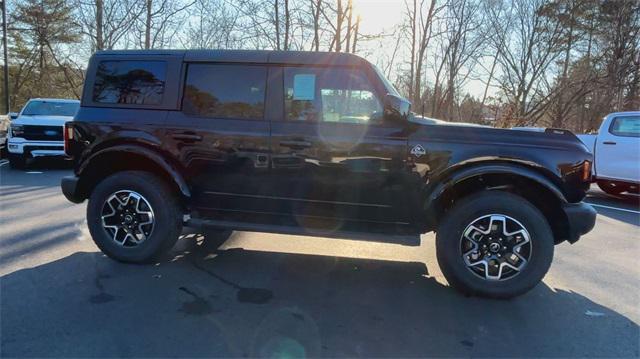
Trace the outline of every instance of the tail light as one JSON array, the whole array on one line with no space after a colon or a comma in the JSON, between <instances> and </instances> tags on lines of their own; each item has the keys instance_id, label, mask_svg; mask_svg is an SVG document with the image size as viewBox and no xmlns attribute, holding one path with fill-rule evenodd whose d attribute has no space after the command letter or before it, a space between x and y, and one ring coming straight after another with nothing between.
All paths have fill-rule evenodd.
<instances>
[{"instance_id":1,"label":"tail light","mask_svg":"<svg viewBox=\"0 0 640 359\"><path fill-rule=\"evenodd\" d=\"M70 149L71 142L74 138L74 133L73 128L70 123L66 123L64 127L64 150L67 155L67 156L71 156Z\"/></svg>"}]
</instances>

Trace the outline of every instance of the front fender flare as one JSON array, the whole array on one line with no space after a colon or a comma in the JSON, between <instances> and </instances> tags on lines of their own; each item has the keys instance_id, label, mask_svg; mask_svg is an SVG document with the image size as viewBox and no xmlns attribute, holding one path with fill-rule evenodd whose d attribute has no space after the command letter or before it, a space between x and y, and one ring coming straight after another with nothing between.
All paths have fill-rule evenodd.
<instances>
[{"instance_id":1,"label":"front fender flare","mask_svg":"<svg viewBox=\"0 0 640 359\"><path fill-rule=\"evenodd\" d=\"M479 164L459 169L448 175L445 179L438 181L432 190L428 191L429 195L429 203L441 196L444 192L458 183L470 178L487 174L507 174L520 176L537 182L543 186L556 196L563 203L567 203L567 199L561 191L559 186L555 184L541 173L533 169L516 164Z\"/></svg>"},{"instance_id":2,"label":"front fender flare","mask_svg":"<svg viewBox=\"0 0 640 359\"><path fill-rule=\"evenodd\" d=\"M440 179L434 180L432 186L426 185L426 203L425 210L429 213L433 213L434 208L443 194L457 184L474 177L490 174L505 174L514 175L534 181L542 186L555 196L562 203L569 203L558 185L554 183L548 178L536 170L517 164L494 164L478 164L456 170Z\"/></svg>"}]
</instances>

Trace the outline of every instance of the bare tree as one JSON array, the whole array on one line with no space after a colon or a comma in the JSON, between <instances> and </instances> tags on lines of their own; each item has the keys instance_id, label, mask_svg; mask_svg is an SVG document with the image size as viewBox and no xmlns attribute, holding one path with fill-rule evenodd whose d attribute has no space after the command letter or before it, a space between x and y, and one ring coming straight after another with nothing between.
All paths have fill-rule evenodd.
<instances>
[{"instance_id":1,"label":"bare tree","mask_svg":"<svg viewBox=\"0 0 640 359\"><path fill-rule=\"evenodd\" d=\"M545 16L541 11L544 4L544 0L513 0L512 7L496 16L488 16L496 35L488 37L493 41L498 53L498 63L501 74L499 81L500 88L510 106L510 118L507 119L510 124L521 125L535 125L545 114L551 96L548 85L549 67L560 54L559 45L562 33L562 27L561 23Z\"/></svg>"},{"instance_id":2,"label":"bare tree","mask_svg":"<svg viewBox=\"0 0 640 359\"><path fill-rule=\"evenodd\" d=\"M181 25L185 23L188 17L187 10L195 4L196 0L144 0L144 13L136 23L131 32L137 47L147 49L165 47L171 43L173 38L181 31Z\"/></svg>"},{"instance_id":3,"label":"bare tree","mask_svg":"<svg viewBox=\"0 0 640 359\"><path fill-rule=\"evenodd\" d=\"M311 2L312 25L314 34L312 46L311 48L315 51L319 51L320 45L320 26L321 16L320 18L322 4L322 0L310 0Z\"/></svg>"},{"instance_id":4,"label":"bare tree","mask_svg":"<svg viewBox=\"0 0 640 359\"><path fill-rule=\"evenodd\" d=\"M231 7L219 2L213 2L206 0L198 0L193 6L189 8L189 17L182 32L178 37L183 47L188 48L196 48L200 49L207 48L237 48L252 35L243 34L239 29L240 13L236 8Z\"/></svg>"},{"instance_id":5,"label":"bare tree","mask_svg":"<svg viewBox=\"0 0 640 359\"><path fill-rule=\"evenodd\" d=\"M87 36L90 41L92 50L97 50L112 49L126 37L140 18L145 12L144 0L74 0L75 15L77 22L81 27L83 35Z\"/></svg>"},{"instance_id":6,"label":"bare tree","mask_svg":"<svg viewBox=\"0 0 640 359\"><path fill-rule=\"evenodd\" d=\"M409 84L409 96L415 105L422 103L422 82L426 52L431 40L433 36L433 25L436 14L444 8L442 6L438 7L435 0L425 1L427 0L413 0L410 6L405 0L406 13L409 23L410 59Z\"/></svg>"},{"instance_id":7,"label":"bare tree","mask_svg":"<svg viewBox=\"0 0 640 359\"><path fill-rule=\"evenodd\" d=\"M444 36L448 49L445 57L447 70L446 98L445 99L446 117L450 120L460 118L460 114L455 112L460 109L456 108L457 97L459 91L467 80L477 62L480 47L484 42L484 36L479 30L482 26L482 20L480 17L480 8L479 3L472 0L452 0L447 8L446 25L447 29Z\"/></svg>"}]
</instances>

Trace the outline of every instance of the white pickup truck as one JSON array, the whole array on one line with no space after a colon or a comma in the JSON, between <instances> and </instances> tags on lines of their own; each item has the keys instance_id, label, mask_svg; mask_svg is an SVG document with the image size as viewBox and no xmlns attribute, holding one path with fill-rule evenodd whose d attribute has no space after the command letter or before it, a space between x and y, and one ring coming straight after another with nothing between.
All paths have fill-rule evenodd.
<instances>
[{"instance_id":1,"label":"white pickup truck","mask_svg":"<svg viewBox=\"0 0 640 359\"><path fill-rule=\"evenodd\" d=\"M65 156L63 137L65 123L72 120L80 105L79 100L59 99L47 99L35 98L29 100L16 118L11 121L7 139L9 163L12 168L24 168L29 158L43 156Z\"/></svg>"},{"instance_id":2,"label":"white pickup truck","mask_svg":"<svg viewBox=\"0 0 640 359\"><path fill-rule=\"evenodd\" d=\"M594 154L595 162L593 168L593 175L599 187L608 194L617 195L626 192L639 194L640 184L640 111L624 112L611 113L604 118L597 134L593 135L577 135Z\"/></svg>"}]
</instances>

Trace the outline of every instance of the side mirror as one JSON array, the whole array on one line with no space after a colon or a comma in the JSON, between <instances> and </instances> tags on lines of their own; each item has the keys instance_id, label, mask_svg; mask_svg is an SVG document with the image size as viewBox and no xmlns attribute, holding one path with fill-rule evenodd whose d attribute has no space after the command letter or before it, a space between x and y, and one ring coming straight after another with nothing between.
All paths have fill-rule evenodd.
<instances>
[{"instance_id":1,"label":"side mirror","mask_svg":"<svg viewBox=\"0 0 640 359\"><path fill-rule=\"evenodd\" d=\"M11 121L15 120L18 116L18 113L16 112L9 112L7 115L10 121Z\"/></svg>"},{"instance_id":2,"label":"side mirror","mask_svg":"<svg viewBox=\"0 0 640 359\"><path fill-rule=\"evenodd\" d=\"M406 121L410 112L411 104L409 101L401 97L391 94L387 94L385 98L384 107L384 113L385 119L392 121Z\"/></svg>"}]
</instances>

